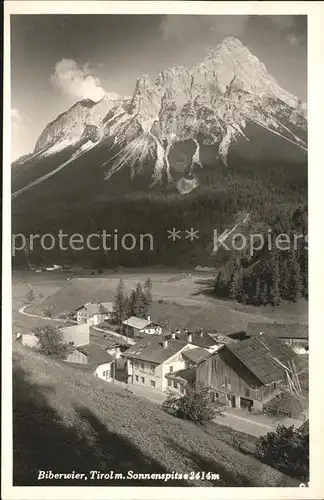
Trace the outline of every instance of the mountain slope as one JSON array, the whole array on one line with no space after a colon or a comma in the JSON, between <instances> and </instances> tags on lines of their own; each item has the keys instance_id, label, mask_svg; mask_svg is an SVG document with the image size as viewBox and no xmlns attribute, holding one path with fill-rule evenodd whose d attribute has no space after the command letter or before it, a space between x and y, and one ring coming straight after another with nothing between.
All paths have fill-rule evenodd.
<instances>
[{"instance_id":1,"label":"mountain slope","mask_svg":"<svg viewBox=\"0 0 324 500\"><path fill-rule=\"evenodd\" d=\"M55 472L86 472L89 477L89 470L97 470L106 473L112 470L124 473L131 469L136 473L160 473L200 471L213 472L220 475L220 480L168 481L130 480L118 481L118 485L149 486L297 486L297 481L237 451L217 437L192 424L176 419L164 413L158 406L128 394L117 386L96 379L91 375L16 345L14 349L14 486L49 485L62 485L63 481L37 481L38 470L51 470ZM68 485L93 486L97 485L116 486L117 481L106 480L92 481L69 480Z\"/></svg>"}]
</instances>

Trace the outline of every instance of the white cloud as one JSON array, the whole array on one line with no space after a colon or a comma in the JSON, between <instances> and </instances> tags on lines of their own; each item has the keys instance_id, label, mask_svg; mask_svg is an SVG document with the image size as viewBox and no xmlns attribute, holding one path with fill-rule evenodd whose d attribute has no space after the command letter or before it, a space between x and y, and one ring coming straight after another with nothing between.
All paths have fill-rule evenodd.
<instances>
[{"instance_id":1,"label":"white cloud","mask_svg":"<svg viewBox=\"0 0 324 500\"><path fill-rule=\"evenodd\" d=\"M50 79L52 83L70 97L81 99L89 98L95 101L98 101L106 95L113 100L121 97L113 92L108 92L102 87L99 79L91 74L89 70L89 63L82 66L78 64L75 60L64 58L56 64L54 72Z\"/></svg>"}]
</instances>

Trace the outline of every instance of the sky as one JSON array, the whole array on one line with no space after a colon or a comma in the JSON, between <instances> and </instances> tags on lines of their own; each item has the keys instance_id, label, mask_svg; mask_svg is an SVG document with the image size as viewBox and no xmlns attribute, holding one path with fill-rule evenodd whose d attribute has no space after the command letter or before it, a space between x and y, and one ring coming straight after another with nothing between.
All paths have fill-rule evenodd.
<instances>
[{"instance_id":1,"label":"sky","mask_svg":"<svg viewBox=\"0 0 324 500\"><path fill-rule=\"evenodd\" d=\"M227 35L237 36L266 66L268 70L282 87L306 102L307 78L306 16L249 16L135 15L61 15L44 14L40 15L11 15L11 84L12 160L32 151L43 128L58 115L83 98L90 98L96 101L109 94L113 97L132 95L137 78L145 73L153 79L164 69L175 65L194 66L202 60L210 48L215 46Z\"/></svg>"}]
</instances>

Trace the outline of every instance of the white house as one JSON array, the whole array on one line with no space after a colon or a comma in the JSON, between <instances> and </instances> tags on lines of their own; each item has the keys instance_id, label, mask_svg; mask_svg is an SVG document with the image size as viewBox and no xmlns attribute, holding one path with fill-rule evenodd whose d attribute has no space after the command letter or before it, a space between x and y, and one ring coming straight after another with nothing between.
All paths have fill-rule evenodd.
<instances>
[{"instance_id":1,"label":"white house","mask_svg":"<svg viewBox=\"0 0 324 500\"><path fill-rule=\"evenodd\" d=\"M88 302L76 309L76 317L77 323L86 323L90 325L97 325L102 322L106 320L111 318L113 314L113 302L108 302L96 303Z\"/></svg>"},{"instance_id":2,"label":"white house","mask_svg":"<svg viewBox=\"0 0 324 500\"><path fill-rule=\"evenodd\" d=\"M147 334L150 335L160 335L162 332L162 327L151 321L150 315L146 318L148 319L140 318L132 316L124 321L123 322L123 329L125 334L130 337L141 337Z\"/></svg>"},{"instance_id":3,"label":"white house","mask_svg":"<svg viewBox=\"0 0 324 500\"><path fill-rule=\"evenodd\" d=\"M104 380L108 381L112 380L114 373L114 357L106 351L106 349L102 346L91 344L80 346L75 349L70 351L65 361L66 362L73 364L74 367L84 369L91 372L96 376Z\"/></svg>"},{"instance_id":4,"label":"white house","mask_svg":"<svg viewBox=\"0 0 324 500\"><path fill-rule=\"evenodd\" d=\"M178 388L177 382L170 384L167 377L168 374L174 374L191 366L194 364L185 356L192 350L198 349L195 345L191 344L184 340L180 340L173 338L169 339L161 336L154 336L138 342L122 354L127 360L127 370L128 384L133 385L141 385L165 391ZM209 354L205 349L205 356Z\"/></svg>"}]
</instances>

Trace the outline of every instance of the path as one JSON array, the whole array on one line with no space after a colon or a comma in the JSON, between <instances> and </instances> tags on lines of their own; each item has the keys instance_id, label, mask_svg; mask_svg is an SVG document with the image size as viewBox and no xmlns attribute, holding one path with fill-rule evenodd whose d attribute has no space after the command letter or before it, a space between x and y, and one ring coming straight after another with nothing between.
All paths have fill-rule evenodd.
<instances>
[{"instance_id":1,"label":"path","mask_svg":"<svg viewBox=\"0 0 324 500\"><path fill-rule=\"evenodd\" d=\"M18 312L23 315L30 317L39 319L44 320L60 322L66 323L68 320L70 323L70 320L61 319L57 318L52 318L44 316L33 314L25 312L26 307L28 307L28 305L22 306L24 307L19 308Z\"/></svg>"}]
</instances>

